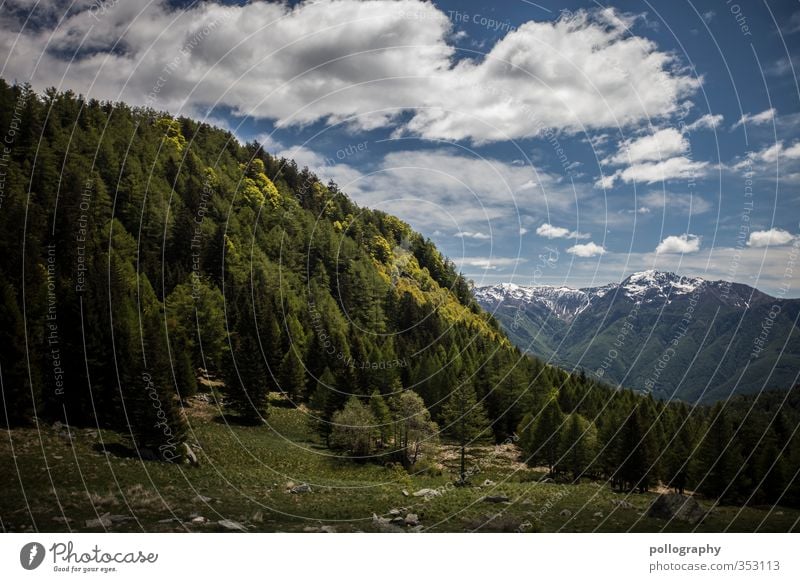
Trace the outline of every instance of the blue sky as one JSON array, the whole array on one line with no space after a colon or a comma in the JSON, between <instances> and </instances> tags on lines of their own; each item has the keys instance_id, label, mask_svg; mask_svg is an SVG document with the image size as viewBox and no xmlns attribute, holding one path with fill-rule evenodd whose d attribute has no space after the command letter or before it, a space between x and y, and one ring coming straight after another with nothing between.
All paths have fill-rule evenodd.
<instances>
[{"instance_id":1,"label":"blue sky","mask_svg":"<svg viewBox=\"0 0 800 582\"><path fill-rule=\"evenodd\" d=\"M268 151L290 157L333 180L361 204L396 213L430 238L479 285L501 281L577 286L601 285L648 267L746 283L781 297L800 297L800 209L800 92L796 78L800 41L800 4L793 2L617 2L613 3L505 1L500 3L392 0L236 4L124 1L50 3L31 12L32 1L18 0L0 17L3 76L43 87L54 86L205 119L233 130L242 140L258 139Z\"/></svg>"}]
</instances>

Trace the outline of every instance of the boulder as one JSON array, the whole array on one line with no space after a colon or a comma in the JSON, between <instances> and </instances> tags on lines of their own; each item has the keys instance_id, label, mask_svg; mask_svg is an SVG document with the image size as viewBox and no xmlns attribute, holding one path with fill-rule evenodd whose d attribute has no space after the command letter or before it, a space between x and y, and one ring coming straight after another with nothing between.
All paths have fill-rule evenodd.
<instances>
[{"instance_id":1,"label":"boulder","mask_svg":"<svg viewBox=\"0 0 800 582\"><path fill-rule=\"evenodd\" d=\"M633 504L632 504L626 500L622 499L616 499L612 501L613 505L620 509L632 509L634 508Z\"/></svg>"},{"instance_id":2,"label":"boulder","mask_svg":"<svg viewBox=\"0 0 800 582\"><path fill-rule=\"evenodd\" d=\"M419 520L417 514L410 513L405 516L404 522L406 526L414 526L418 525Z\"/></svg>"},{"instance_id":3,"label":"boulder","mask_svg":"<svg viewBox=\"0 0 800 582\"><path fill-rule=\"evenodd\" d=\"M291 488L290 491L293 494L300 494L309 493L313 491L310 485L306 483L301 484Z\"/></svg>"},{"instance_id":4,"label":"boulder","mask_svg":"<svg viewBox=\"0 0 800 582\"><path fill-rule=\"evenodd\" d=\"M377 525L387 525L390 523L390 519L378 516L377 514L373 513L373 523Z\"/></svg>"},{"instance_id":5,"label":"boulder","mask_svg":"<svg viewBox=\"0 0 800 582\"><path fill-rule=\"evenodd\" d=\"M486 479L482 484L483 487L491 487L495 486L495 482L489 479Z\"/></svg>"},{"instance_id":6,"label":"boulder","mask_svg":"<svg viewBox=\"0 0 800 582\"><path fill-rule=\"evenodd\" d=\"M194 451L188 444L184 443L183 446L183 461L195 467L199 466L199 462L197 457Z\"/></svg>"},{"instance_id":7,"label":"boulder","mask_svg":"<svg viewBox=\"0 0 800 582\"><path fill-rule=\"evenodd\" d=\"M660 519L673 519L687 522L691 524L696 524L704 518L706 513L697 501L692 497L682 495L674 493L660 495L653 503L647 512L647 516Z\"/></svg>"},{"instance_id":8,"label":"boulder","mask_svg":"<svg viewBox=\"0 0 800 582\"><path fill-rule=\"evenodd\" d=\"M409 492L405 489L404 489L400 492L404 495L403 496L407 497L409 496Z\"/></svg>"},{"instance_id":9,"label":"boulder","mask_svg":"<svg viewBox=\"0 0 800 582\"><path fill-rule=\"evenodd\" d=\"M219 526L229 531L246 531L246 528L241 524L235 521L226 519L222 519L217 522Z\"/></svg>"},{"instance_id":10,"label":"boulder","mask_svg":"<svg viewBox=\"0 0 800 582\"><path fill-rule=\"evenodd\" d=\"M90 528L95 528L100 527L107 528L112 526L112 520L107 512L96 519L90 519L85 521L85 527Z\"/></svg>"},{"instance_id":11,"label":"boulder","mask_svg":"<svg viewBox=\"0 0 800 582\"><path fill-rule=\"evenodd\" d=\"M394 509L390 509L388 513L389 513L390 516L398 516L402 513L400 509L392 508Z\"/></svg>"},{"instance_id":12,"label":"boulder","mask_svg":"<svg viewBox=\"0 0 800 582\"><path fill-rule=\"evenodd\" d=\"M201 495L198 494L198 495L193 498L193 501L198 502L204 503L208 503L212 501L214 499L213 498Z\"/></svg>"},{"instance_id":13,"label":"boulder","mask_svg":"<svg viewBox=\"0 0 800 582\"><path fill-rule=\"evenodd\" d=\"M333 526L329 525L325 525L319 528L320 532L325 533L337 533L336 528Z\"/></svg>"},{"instance_id":14,"label":"boulder","mask_svg":"<svg viewBox=\"0 0 800 582\"><path fill-rule=\"evenodd\" d=\"M197 516L191 519L191 523L200 525L206 523L207 519L205 517L201 516Z\"/></svg>"},{"instance_id":15,"label":"boulder","mask_svg":"<svg viewBox=\"0 0 800 582\"><path fill-rule=\"evenodd\" d=\"M572 513L571 510L567 509L564 509L560 511L559 515L563 517L571 517Z\"/></svg>"},{"instance_id":16,"label":"boulder","mask_svg":"<svg viewBox=\"0 0 800 582\"><path fill-rule=\"evenodd\" d=\"M405 521L403 517L402 516L393 517L390 521L391 524L397 526L401 526L405 525Z\"/></svg>"},{"instance_id":17,"label":"boulder","mask_svg":"<svg viewBox=\"0 0 800 582\"><path fill-rule=\"evenodd\" d=\"M483 498L483 501L489 503L504 503L509 502L509 497L502 495L495 495L493 496L487 496Z\"/></svg>"},{"instance_id":18,"label":"boulder","mask_svg":"<svg viewBox=\"0 0 800 582\"><path fill-rule=\"evenodd\" d=\"M417 491L412 494L415 497L422 497L429 498L434 497L441 496L441 492L438 489L424 488Z\"/></svg>"}]
</instances>

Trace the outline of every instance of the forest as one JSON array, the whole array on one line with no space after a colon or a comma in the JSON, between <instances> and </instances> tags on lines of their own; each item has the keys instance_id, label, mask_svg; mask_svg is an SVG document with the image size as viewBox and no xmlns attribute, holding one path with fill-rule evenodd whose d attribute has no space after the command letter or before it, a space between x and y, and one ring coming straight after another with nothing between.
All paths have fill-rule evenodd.
<instances>
[{"instance_id":1,"label":"forest","mask_svg":"<svg viewBox=\"0 0 800 582\"><path fill-rule=\"evenodd\" d=\"M357 206L334 182L323 183L308 169L269 154L256 142L241 144L230 132L187 118L52 90L37 95L31 88L0 81L0 129L5 137L0 162L0 376L2 383L1 422L10 428L57 422L70 426L107 428L122 434L140 457L168 463L195 463L183 406L203 389L203 378L221 379L220 400L230 421L269 430L271 394L279 393L282 405L302 410L323 444L354 463L394 463L408 471L425 460L426 448L445 441L462 447L459 483L470 481L463 453L478 443L516 442L529 466L545 466L553 480L604 480L620 491L648 491L660 482L679 491L694 490L728 504L800 506L800 388L735 398L709 406L663 401L555 367L515 349L494 319L476 304L470 283L431 241L391 214Z\"/></svg>"}]
</instances>

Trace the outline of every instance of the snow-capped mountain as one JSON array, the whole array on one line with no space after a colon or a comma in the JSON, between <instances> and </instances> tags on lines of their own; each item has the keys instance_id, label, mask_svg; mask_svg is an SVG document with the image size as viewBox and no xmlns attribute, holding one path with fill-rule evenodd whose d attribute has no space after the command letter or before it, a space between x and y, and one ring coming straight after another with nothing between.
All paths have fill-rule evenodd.
<instances>
[{"instance_id":1,"label":"snow-capped mountain","mask_svg":"<svg viewBox=\"0 0 800 582\"><path fill-rule=\"evenodd\" d=\"M672 273L649 270L631 274L619 283L578 289L540 285L528 286L505 283L475 289L475 296L482 307L494 315L518 347L565 367L595 371L602 380L641 390L652 390L655 394L692 400L713 400L727 395L726 390L749 392L768 387L789 388L800 365L800 330L795 325L800 311L800 300L782 300L771 297L747 285L680 276Z\"/></svg>"}]
</instances>

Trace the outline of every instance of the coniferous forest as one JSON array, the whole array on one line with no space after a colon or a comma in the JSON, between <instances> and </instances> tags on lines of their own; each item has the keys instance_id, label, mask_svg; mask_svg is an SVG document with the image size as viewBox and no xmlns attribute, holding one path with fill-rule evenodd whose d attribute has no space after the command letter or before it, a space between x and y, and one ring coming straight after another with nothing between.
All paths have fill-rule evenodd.
<instances>
[{"instance_id":1,"label":"coniferous forest","mask_svg":"<svg viewBox=\"0 0 800 582\"><path fill-rule=\"evenodd\" d=\"M293 161L272 156L257 143L240 144L230 132L194 120L50 89L38 95L29 87L0 81L0 127L7 135L0 163L0 254L2 421L9 433L45 427L118 436L120 455L189 476L207 463L204 451L215 444L198 438L192 410L203 402L216 412L213 421L250 435L273 433L289 413L317 447L351 470L391 470L386 479L403 483L422 474L467 488L485 481L475 468L475 449L513 444L524 467L541 469L541 479L564 484L592 483L632 497L661 488L696 492L712 505L800 507L800 389L743 396L707 406L660 400L554 367L521 352L474 299L471 282L426 238L392 215L356 205L334 182L325 183ZM455 451L443 470L434 461L439 446ZM13 494L2 505L4 523L15 523ZM279 479L265 471L264 482Z\"/></svg>"}]
</instances>

